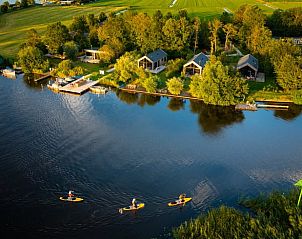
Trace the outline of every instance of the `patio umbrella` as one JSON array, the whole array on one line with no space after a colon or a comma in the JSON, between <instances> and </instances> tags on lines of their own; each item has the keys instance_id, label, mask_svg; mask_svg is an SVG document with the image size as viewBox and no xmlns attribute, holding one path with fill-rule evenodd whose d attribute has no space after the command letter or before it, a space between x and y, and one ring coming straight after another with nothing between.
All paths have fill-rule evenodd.
<instances>
[{"instance_id":1,"label":"patio umbrella","mask_svg":"<svg viewBox=\"0 0 302 239\"><path fill-rule=\"evenodd\" d=\"M300 188L300 193L298 201L297 206L299 206L302 194L302 179L300 180L294 184L296 186Z\"/></svg>"}]
</instances>

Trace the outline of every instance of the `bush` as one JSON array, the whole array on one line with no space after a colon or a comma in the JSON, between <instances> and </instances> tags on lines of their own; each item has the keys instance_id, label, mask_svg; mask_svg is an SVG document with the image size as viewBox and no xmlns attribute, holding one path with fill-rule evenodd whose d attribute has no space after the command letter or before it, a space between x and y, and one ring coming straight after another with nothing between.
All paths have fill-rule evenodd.
<instances>
[{"instance_id":1,"label":"bush","mask_svg":"<svg viewBox=\"0 0 302 239\"><path fill-rule=\"evenodd\" d=\"M174 60L169 60L167 64L166 73L167 74L165 74L167 78L169 78L173 77L177 75L178 72L179 74L181 70L185 61L182 59L178 58Z\"/></svg>"},{"instance_id":2,"label":"bush","mask_svg":"<svg viewBox=\"0 0 302 239\"><path fill-rule=\"evenodd\" d=\"M294 91L292 95L293 97L293 101L295 104L302 105L302 90L298 90Z\"/></svg>"},{"instance_id":3,"label":"bush","mask_svg":"<svg viewBox=\"0 0 302 239\"><path fill-rule=\"evenodd\" d=\"M184 85L181 79L180 79L176 77L171 78L173 79L168 80L168 82L166 84L170 93L174 95L179 95L183 89Z\"/></svg>"}]
</instances>

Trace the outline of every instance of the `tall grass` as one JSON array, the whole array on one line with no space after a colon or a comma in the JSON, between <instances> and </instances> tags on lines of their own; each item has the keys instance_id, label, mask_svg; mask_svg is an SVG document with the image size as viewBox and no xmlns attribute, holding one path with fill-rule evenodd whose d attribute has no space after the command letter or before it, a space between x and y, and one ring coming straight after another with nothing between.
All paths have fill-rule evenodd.
<instances>
[{"instance_id":1,"label":"tall grass","mask_svg":"<svg viewBox=\"0 0 302 239\"><path fill-rule=\"evenodd\" d=\"M203 215L194 220L186 222L179 227L173 230L173 237L179 239L191 239L196 238L203 239L244 238L248 239L259 238L282 239L297 238L301 238L302 234L302 210L296 206L297 201L299 194L299 190L293 190L286 194L279 192L274 192L267 196L260 196L254 199L247 199L241 202L241 204L250 209L250 213L243 213L233 208L222 206L219 208L210 210L206 215Z\"/></svg>"}]
</instances>

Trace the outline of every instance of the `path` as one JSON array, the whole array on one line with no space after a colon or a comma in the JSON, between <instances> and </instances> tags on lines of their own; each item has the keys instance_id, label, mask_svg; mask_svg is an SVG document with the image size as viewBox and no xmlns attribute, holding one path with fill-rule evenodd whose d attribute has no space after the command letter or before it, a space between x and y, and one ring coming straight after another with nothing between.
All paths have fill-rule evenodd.
<instances>
[{"instance_id":1,"label":"path","mask_svg":"<svg viewBox=\"0 0 302 239\"><path fill-rule=\"evenodd\" d=\"M173 7L177 1L178 0L173 0L173 1L169 6L169 7Z\"/></svg>"}]
</instances>

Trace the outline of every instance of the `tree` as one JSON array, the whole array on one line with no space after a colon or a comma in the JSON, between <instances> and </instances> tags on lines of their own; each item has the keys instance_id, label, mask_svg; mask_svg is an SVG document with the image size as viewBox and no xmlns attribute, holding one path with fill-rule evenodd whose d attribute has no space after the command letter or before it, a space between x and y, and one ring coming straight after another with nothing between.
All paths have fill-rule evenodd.
<instances>
[{"instance_id":1,"label":"tree","mask_svg":"<svg viewBox=\"0 0 302 239\"><path fill-rule=\"evenodd\" d=\"M179 95L183 89L184 86L182 80L176 77L171 78L166 84L167 84L167 87L170 93L174 95Z\"/></svg>"},{"instance_id":2,"label":"tree","mask_svg":"<svg viewBox=\"0 0 302 239\"><path fill-rule=\"evenodd\" d=\"M198 47L198 39L199 35L200 25L201 24L200 21L199 17L195 17L193 23L194 23L193 27L195 35L194 38L194 54L195 54Z\"/></svg>"},{"instance_id":3,"label":"tree","mask_svg":"<svg viewBox=\"0 0 302 239\"><path fill-rule=\"evenodd\" d=\"M203 87L201 75L198 75L196 74L192 76L190 84L190 88L189 92L193 95L192 96L199 98L197 99L202 99L203 95Z\"/></svg>"},{"instance_id":4,"label":"tree","mask_svg":"<svg viewBox=\"0 0 302 239\"><path fill-rule=\"evenodd\" d=\"M4 13L8 12L9 7L9 3L7 1L3 3L0 7L1 12Z\"/></svg>"},{"instance_id":5,"label":"tree","mask_svg":"<svg viewBox=\"0 0 302 239\"><path fill-rule=\"evenodd\" d=\"M136 78L137 78L137 74L136 74L138 70L137 60L139 59L139 55L137 53L133 52L126 52L124 55L119 58L114 66L115 70L115 72L118 76L118 80L123 82L127 82Z\"/></svg>"},{"instance_id":6,"label":"tree","mask_svg":"<svg viewBox=\"0 0 302 239\"><path fill-rule=\"evenodd\" d=\"M61 22L58 22L47 26L46 32L45 35L44 40L48 48L49 52L54 54L57 53L62 53L62 48L65 42L67 42L70 38L68 30L66 26L61 24Z\"/></svg>"},{"instance_id":7,"label":"tree","mask_svg":"<svg viewBox=\"0 0 302 239\"><path fill-rule=\"evenodd\" d=\"M217 50L218 43L219 41L218 36L218 32L220 29L222 25L222 24L218 19L214 19L214 20L209 22L210 35L211 47L211 55L213 55Z\"/></svg>"},{"instance_id":8,"label":"tree","mask_svg":"<svg viewBox=\"0 0 302 239\"><path fill-rule=\"evenodd\" d=\"M74 67L73 62L69 60L63 60L63 61L59 63L57 68L54 70L52 72L53 75L56 75L63 78L72 76L81 75L82 75L84 71L82 67L76 66L78 67Z\"/></svg>"},{"instance_id":9,"label":"tree","mask_svg":"<svg viewBox=\"0 0 302 239\"><path fill-rule=\"evenodd\" d=\"M223 66L223 64L219 61L214 58L212 58L205 66L201 76L200 82L197 84L196 80L190 88L192 95L199 98L203 99L205 103L210 104L226 106L229 105L233 105L241 101L245 96L248 92L248 87L246 82L236 76L230 76L229 72L227 67ZM197 89L197 94L194 93Z\"/></svg>"},{"instance_id":10,"label":"tree","mask_svg":"<svg viewBox=\"0 0 302 239\"><path fill-rule=\"evenodd\" d=\"M142 85L146 90L147 92L151 93L155 93L157 88L158 77L155 75L150 75L150 76L144 79L142 79Z\"/></svg>"},{"instance_id":11,"label":"tree","mask_svg":"<svg viewBox=\"0 0 302 239\"><path fill-rule=\"evenodd\" d=\"M169 60L167 63L167 66L165 71L166 73L165 72L166 77L170 78L174 76L182 70L180 69L182 69L185 62L184 60L180 58L177 58L173 60Z\"/></svg>"},{"instance_id":12,"label":"tree","mask_svg":"<svg viewBox=\"0 0 302 239\"><path fill-rule=\"evenodd\" d=\"M49 66L49 62L45 59L44 55L40 49L36 47L32 46L27 46L19 50L18 55L18 62L22 69L25 73L40 73L48 70Z\"/></svg>"},{"instance_id":13,"label":"tree","mask_svg":"<svg viewBox=\"0 0 302 239\"><path fill-rule=\"evenodd\" d=\"M27 8L28 6L28 0L21 0L21 7L23 8Z\"/></svg>"},{"instance_id":14,"label":"tree","mask_svg":"<svg viewBox=\"0 0 302 239\"><path fill-rule=\"evenodd\" d=\"M81 15L83 16L78 16L74 17L72 23L70 27L71 34L73 39L77 44L79 48L79 49L83 49L87 47L88 47L89 44L88 40L87 35L89 32L89 27L85 16Z\"/></svg>"},{"instance_id":15,"label":"tree","mask_svg":"<svg viewBox=\"0 0 302 239\"><path fill-rule=\"evenodd\" d=\"M104 23L98 30L98 34L100 41L109 46L114 52L116 58L122 54L125 50L127 47L128 42L127 39L127 34L126 29L123 18L121 16L119 17L111 17L107 19Z\"/></svg>"},{"instance_id":16,"label":"tree","mask_svg":"<svg viewBox=\"0 0 302 239\"><path fill-rule=\"evenodd\" d=\"M19 0L16 0L15 5L16 8L20 8L21 6L21 4Z\"/></svg>"},{"instance_id":17,"label":"tree","mask_svg":"<svg viewBox=\"0 0 302 239\"><path fill-rule=\"evenodd\" d=\"M301 58L295 57L291 55L287 54L286 53L275 65L275 71L277 78L277 82L285 91L301 89L302 87L302 69Z\"/></svg>"},{"instance_id":18,"label":"tree","mask_svg":"<svg viewBox=\"0 0 302 239\"><path fill-rule=\"evenodd\" d=\"M223 26L223 30L225 33L226 34L225 39L225 49L226 51L230 49L230 47L231 39L232 39L236 36L237 30L235 26L233 24L229 23Z\"/></svg>"},{"instance_id":19,"label":"tree","mask_svg":"<svg viewBox=\"0 0 302 239\"><path fill-rule=\"evenodd\" d=\"M165 49L169 50L182 51L185 47L189 45L190 40L189 39L191 35L192 31L192 27L189 22L186 18L181 18L178 20L173 18L169 18L165 23L162 30L164 35L163 39L165 42Z\"/></svg>"},{"instance_id":20,"label":"tree","mask_svg":"<svg viewBox=\"0 0 302 239\"><path fill-rule=\"evenodd\" d=\"M252 53L262 55L266 55L269 50L269 47L271 43L271 40L272 34L270 30L264 26L260 26L256 25L252 28L250 35L247 38L247 46L248 48Z\"/></svg>"},{"instance_id":21,"label":"tree","mask_svg":"<svg viewBox=\"0 0 302 239\"><path fill-rule=\"evenodd\" d=\"M63 50L68 59L75 60L76 60L77 55L79 51L78 48L77 44L73 41L70 41L66 42L63 46Z\"/></svg>"},{"instance_id":22,"label":"tree","mask_svg":"<svg viewBox=\"0 0 302 239\"><path fill-rule=\"evenodd\" d=\"M43 53L46 53L47 51L45 44L43 43L41 38L40 36L35 29L30 29L27 33L27 40L26 38L25 46L31 46L39 48Z\"/></svg>"}]
</instances>

